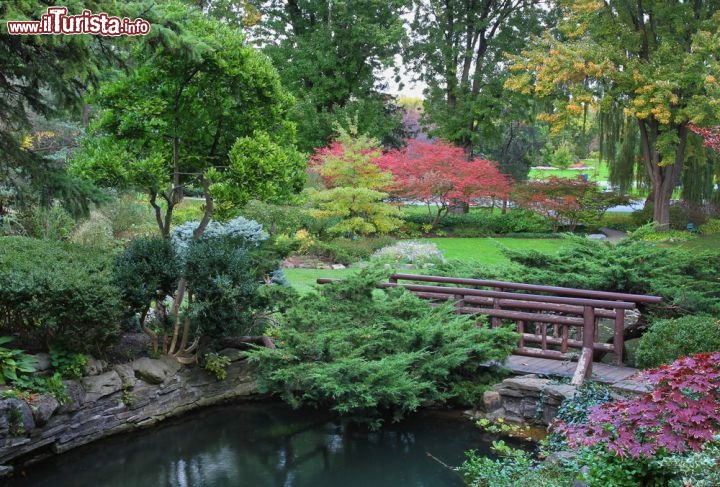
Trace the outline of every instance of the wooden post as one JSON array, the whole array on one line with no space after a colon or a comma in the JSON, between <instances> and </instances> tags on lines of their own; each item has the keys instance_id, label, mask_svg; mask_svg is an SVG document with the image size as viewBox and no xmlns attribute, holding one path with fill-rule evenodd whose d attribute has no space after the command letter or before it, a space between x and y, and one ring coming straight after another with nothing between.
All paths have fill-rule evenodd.
<instances>
[{"instance_id":1,"label":"wooden post","mask_svg":"<svg viewBox=\"0 0 720 487\"><path fill-rule=\"evenodd\" d=\"M491 324L493 328L499 327L501 322L500 323L500 318L496 317L491 317ZM499 303L499 299L496 297L494 298L493 299L493 304L492 308L495 309L501 309L501 307ZM504 289L503 288L497 287L495 287L494 290L500 292Z\"/></svg>"},{"instance_id":2,"label":"wooden post","mask_svg":"<svg viewBox=\"0 0 720 487\"><path fill-rule=\"evenodd\" d=\"M615 356L614 363L619 366L623 363L624 336L625 310L616 308L615 311L616 314L614 328L614 352Z\"/></svg>"},{"instance_id":3,"label":"wooden post","mask_svg":"<svg viewBox=\"0 0 720 487\"><path fill-rule=\"evenodd\" d=\"M593 349L595 337L595 311L593 306L584 306L583 311L584 324L583 329L583 348L575 372L571 381L571 385L579 386L591 375L592 371Z\"/></svg>"}]
</instances>

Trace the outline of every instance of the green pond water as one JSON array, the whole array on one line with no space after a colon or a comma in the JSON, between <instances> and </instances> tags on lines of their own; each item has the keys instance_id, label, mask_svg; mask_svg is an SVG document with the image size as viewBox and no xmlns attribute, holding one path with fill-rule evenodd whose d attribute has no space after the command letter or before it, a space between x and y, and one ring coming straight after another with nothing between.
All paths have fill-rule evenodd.
<instances>
[{"instance_id":1,"label":"green pond water","mask_svg":"<svg viewBox=\"0 0 720 487\"><path fill-rule=\"evenodd\" d=\"M452 487L465 485L458 474L431 458L428 454L449 465L456 466L462 463L466 449L488 450L481 431L457 412L419 412L401 423L389 424L377 432L322 416L315 411L295 411L282 404L250 403L208 409L143 431L100 441L27 467L6 482L11 486L132 486L276 487Z\"/></svg>"}]
</instances>

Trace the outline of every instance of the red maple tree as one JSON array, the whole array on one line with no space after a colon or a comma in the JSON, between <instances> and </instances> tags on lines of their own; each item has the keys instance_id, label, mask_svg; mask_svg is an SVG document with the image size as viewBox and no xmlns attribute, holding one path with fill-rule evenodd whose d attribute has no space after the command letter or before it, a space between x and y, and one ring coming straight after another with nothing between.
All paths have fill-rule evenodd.
<instances>
[{"instance_id":1,"label":"red maple tree","mask_svg":"<svg viewBox=\"0 0 720 487\"><path fill-rule=\"evenodd\" d=\"M400 150L393 150L383 155L377 162L381 169L391 172L394 180L385 190L394 196L408 200L420 201L430 206L434 204L437 210L433 224L433 228L447 214L451 206L460 202L469 205L477 205L481 198L506 198L510 190L511 179L498 170L495 163L479 158L468 160L466 153L461 149L441 140L431 141L412 139L407 141L406 147Z\"/></svg>"},{"instance_id":2,"label":"red maple tree","mask_svg":"<svg viewBox=\"0 0 720 487\"><path fill-rule=\"evenodd\" d=\"M696 126L692 124L688 124L688 128L693 132L700 136L704 139L704 145L717 151L720 151L720 126L708 127L703 128Z\"/></svg>"}]
</instances>

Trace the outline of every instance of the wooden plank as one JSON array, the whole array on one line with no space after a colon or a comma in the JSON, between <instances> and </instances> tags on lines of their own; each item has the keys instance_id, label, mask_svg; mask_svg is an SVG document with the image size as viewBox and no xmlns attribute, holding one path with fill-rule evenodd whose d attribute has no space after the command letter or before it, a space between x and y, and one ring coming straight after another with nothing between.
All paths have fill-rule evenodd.
<instances>
[{"instance_id":1,"label":"wooden plank","mask_svg":"<svg viewBox=\"0 0 720 487\"><path fill-rule=\"evenodd\" d=\"M572 377L578 362L562 362L557 360L535 357L513 355L508 358L504 365L516 374L534 374L550 376ZM637 389L640 390L644 388L644 382L630 379L637 375L638 370L630 367L621 367L603 363L594 363L591 379L603 383L609 384L624 383L629 391L633 384L638 384Z\"/></svg>"}]
</instances>

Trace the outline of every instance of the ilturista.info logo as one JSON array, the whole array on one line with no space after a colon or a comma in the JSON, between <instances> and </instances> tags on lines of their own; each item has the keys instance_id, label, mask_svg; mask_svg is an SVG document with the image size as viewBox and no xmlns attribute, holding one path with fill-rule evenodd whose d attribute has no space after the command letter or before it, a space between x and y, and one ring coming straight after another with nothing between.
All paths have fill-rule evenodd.
<instances>
[{"instance_id":1,"label":"ilturista.info logo","mask_svg":"<svg viewBox=\"0 0 720 487\"><path fill-rule=\"evenodd\" d=\"M42 15L39 21L7 21L8 33L12 35L62 35L89 34L106 36L137 35L145 35L149 33L151 28L150 23L140 18L132 20L126 17L121 18L103 13L94 14L89 10L85 10L79 15L68 15L68 8L59 6L54 6L47 9L47 13Z\"/></svg>"}]
</instances>

